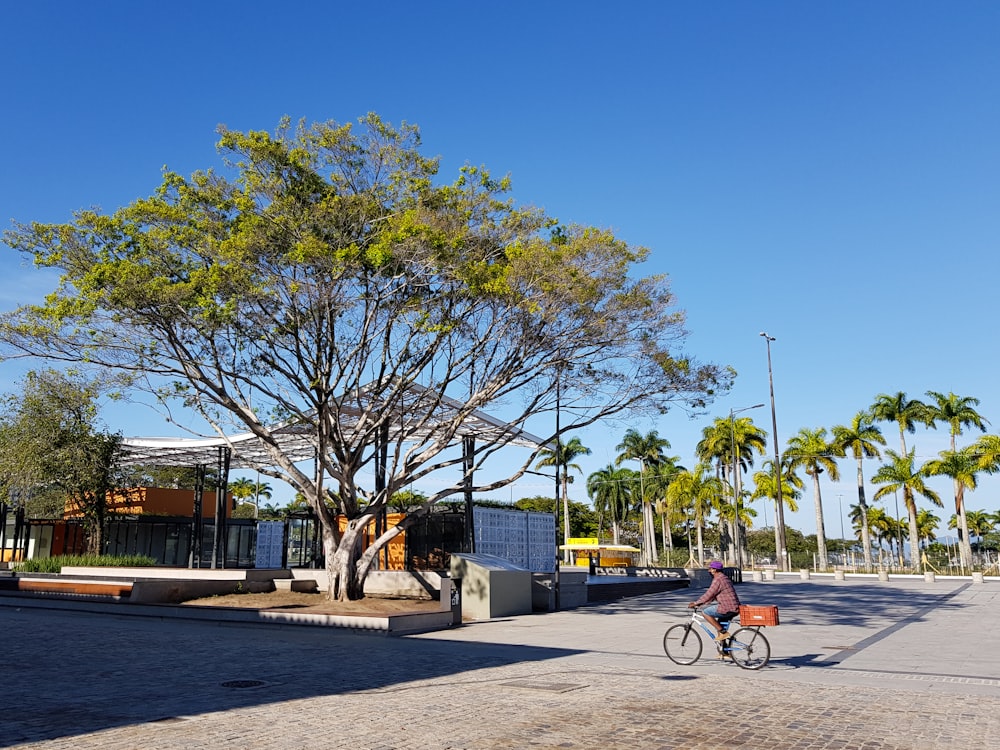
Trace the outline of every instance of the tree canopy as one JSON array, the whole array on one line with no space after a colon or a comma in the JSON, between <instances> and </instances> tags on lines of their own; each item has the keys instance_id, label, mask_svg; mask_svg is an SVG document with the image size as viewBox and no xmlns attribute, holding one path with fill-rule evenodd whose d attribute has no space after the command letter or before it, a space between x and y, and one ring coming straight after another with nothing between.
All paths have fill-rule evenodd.
<instances>
[{"instance_id":1,"label":"tree canopy","mask_svg":"<svg viewBox=\"0 0 1000 750\"><path fill-rule=\"evenodd\" d=\"M132 385L155 394L167 414L179 405L197 411L216 434L250 430L267 449L270 461L256 469L291 484L320 516L334 596L355 598L379 547L402 529L388 529L364 552L358 534L404 488L433 472L455 467L455 481L427 499L429 504L469 488L467 479L516 435L511 430L475 442L466 465L454 449L462 423L477 410L497 409L515 431L554 420L544 418L560 407L564 432L630 409L665 410L676 401L698 409L731 381L731 371L695 361L680 349L686 334L666 277L636 274L648 253L599 228L563 225L537 208L514 206L508 178L494 178L485 168L465 166L450 184L437 181L438 160L421 155L419 130L411 125L393 126L372 113L355 124L282 122L275 132L220 130L223 168L186 177L167 170L156 193L110 213L86 209L64 224L20 224L4 235L8 245L61 272L60 284L43 302L14 310L0 317L0 336L8 356L35 356L68 363L85 362L131 375ZM315 444L316 470L305 469L281 449L272 427L294 423ZM513 474L470 489L487 492L514 480L536 458L533 452ZM338 530L336 512L348 517L346 531ZM384 482L371 482L371 473L384 473Z\"/></svg>"},{"instance_id":2,"label":"tree canopy","mask_svg":"<svg viewBox=\"0 0 1000 750\"><path fill-rule=\"evenodd\" d=\"M61 518L65 509L83 518L88 553L102 553L102 535L108 492L125 484L128 480L119 467L121 436L100 428L97 422L97 401L102 389L101 383L72 372L49 370L28 372L19 393L7 394L3 399L0 416L0 488L6 498L26 506L33 514Z\"/></svg>"}]
</instances>

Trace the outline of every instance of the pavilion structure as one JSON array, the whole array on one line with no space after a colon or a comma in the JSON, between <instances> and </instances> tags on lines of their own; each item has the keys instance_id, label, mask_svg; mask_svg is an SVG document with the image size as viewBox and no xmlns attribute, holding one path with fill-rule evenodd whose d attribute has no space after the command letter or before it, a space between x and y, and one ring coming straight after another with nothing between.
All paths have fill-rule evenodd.
<instances>
[{"instance_id":1,"label":"pavilion structure","mask_svg":"<svg viewBox=\"0 0 1000 750\"><path fill-rule=\"evenodd\" d=\"M224 556L218 557L225 535L225 507L229 473L233 469L253 469L273 463L261 439L250 431L236 435L207 438L144 437L125 438L122 445L125 465L189 466L197 468L189 568L199 563L201 554L202 510L204 499L204 482L208 466L216 467L218 479L215 495L215 532L211 568L224 567ZM408 387L388 430L383 432L381 443L376 446L376 491L385 487L386 453L389 444L400 440L427 437L437 425L453 419L465 408L461 402L414 384ZM540 438L476 409L464 417L457 431L454 444L462 446L466 524L466 550L474 552L474 537L472 525L472 473L476 440L485 438L488 442L534 449L549 445ZM315 430L306 422L292 420L269 429L280 449L295 462L316 460ZM374 405L362 390L353 400L354 407L341 409L341 426L348 431L356 428L359 419ZM424 413L433 402L434 421L422 416L419 424L408 414L407 407L421 407L416 413ZM381 533L385 524L384 513L377 523L376 533ZM555 482L558 506L558 482Z\"/></svg>"}]
</instances>

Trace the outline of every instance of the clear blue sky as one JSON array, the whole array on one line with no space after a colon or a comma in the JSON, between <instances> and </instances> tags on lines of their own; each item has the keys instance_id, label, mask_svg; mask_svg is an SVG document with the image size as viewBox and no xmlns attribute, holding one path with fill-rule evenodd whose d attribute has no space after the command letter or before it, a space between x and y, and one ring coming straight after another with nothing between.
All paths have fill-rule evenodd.
<instances>
[{"instance_id":1,"label":"clear blue sky","mask_svg":"<svg viewBox=\"0 0 1000 750\"><path fill-rule=\"evenodd\" d=\"M111 210L155 189L164 165L182 173L217 165L215 128L273 129L280 117L350 121L370 111L421 126L427 154L441 155L445 180L466 161L512 175L516 199L543 207L561 220L603 226L653 251L646 272L669 272L680 306L688 312L689 349L702 359L733 365L739 374L734 390L698 420L677 412L635 427L659 432L688 466L703 428L713 416L769 400L764 330L777 338L772 348L780 443L802 428L846 423L880 393L902 390L914 398L933 390L977 397L993 432L1000 431L994 325L1000 227L1000 6L994 2L628 2L381 3L131 2L34 2L0 4L4 160L0 176L0 219L65 221L73 210L95 205ZM35 299L52 285L6 249L0 256L0 310ZM828 536L839 536L838 494L845 510L856 498L853 466L845 460L841 483L824 483ZM594 454L581 462L586 475L613 460L624 426L582 433ZM940 429L907 438L924 461L947 446L947 431ZM988 478L968 499L969 508L998 510L997 482ZM129 435L167 432L119 413L110 426ZM814 531L811 490L787 521L808 533ZM0 390L13 390L19 368L0 368ZM935 483L945 500L944 520L953 512L948 481ZM770 409L749 413L770 434ZM525 485L514 496L550 491ZM897 435L885 425L890 447L898 447ZM570 496L585 501L580 482Z\"/></svg>"}]
</instances>

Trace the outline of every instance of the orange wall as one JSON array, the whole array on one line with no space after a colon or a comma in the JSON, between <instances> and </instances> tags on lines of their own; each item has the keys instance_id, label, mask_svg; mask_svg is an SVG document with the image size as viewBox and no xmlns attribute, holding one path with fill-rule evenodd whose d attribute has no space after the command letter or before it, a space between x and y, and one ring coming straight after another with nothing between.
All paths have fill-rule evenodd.
<instances>
[{"instance_id":1,"label":"orange wall","mask_svg":"<svg viewBox=\"0 0 1000 750\"><path fill-rule=\"evenodd\" d=\"M405 570L405 531L392 539L386 546L388 553L388 559L387 570ZM365 534L366 547L375 537L376 524L374 520L366 527ZM400 513L387 514L387 523L389 527L395 526L405 515ZM347 530L347 519L343 516L338 516L339 528L342 533ZM385 553L380 551L378 559L382 560Z\"/></svg>"},{"instance_id":2,"label":"orange wall","mask_svg":"<svg viewBox=\"0 0 1000 750\"><path fill-rule=\"evenodd\" d=\"M135 515L181 516L192 517L194 507L194 491L185 489L140 487L120 490L109 493L108 512ZM202 518L214 519L216 496L214 490L203 492ZM68 500L64 512L64 518L76 518L82 515L72 502ZM225 506L225 514L227 518L231 516L232 508L232 495L227 495Z\"/></svg>"}]
</instances>

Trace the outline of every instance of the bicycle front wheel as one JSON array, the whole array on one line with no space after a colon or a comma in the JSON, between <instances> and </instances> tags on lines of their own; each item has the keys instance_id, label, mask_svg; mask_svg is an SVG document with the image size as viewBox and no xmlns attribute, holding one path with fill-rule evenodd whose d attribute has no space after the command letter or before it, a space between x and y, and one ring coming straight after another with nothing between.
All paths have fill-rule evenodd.
<instances>
[{"instance_id":1,"label":"bicycle front wheel","mask_svg":"<svg viewBox=\"0 0 1000 750\"><path fill-rule=\"evenodd\" d=\"M663 639L664 652L675 663L681 665L691 665L698 660L702 652L702 640L696 629L690 624L677 624L667 629Z\"/></svg>"},{"instance_id":2,"label":"bicycle front wheel","mask_svg":"<svg viewBox=\"0 0 1000 750\"><path fill-rule=\"evenodd\" d=\"M766 638L758 628L741 628L734 633L728 643L727 653L739 667L749 670L759 670L769 662L770 654L770 646Z\"/></svg>"}]
</instances>

